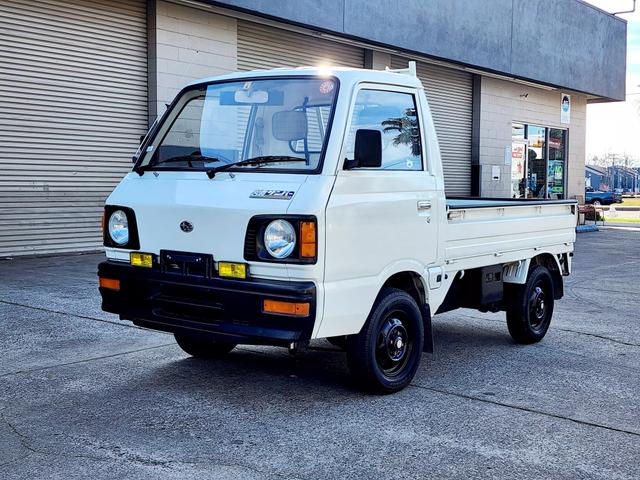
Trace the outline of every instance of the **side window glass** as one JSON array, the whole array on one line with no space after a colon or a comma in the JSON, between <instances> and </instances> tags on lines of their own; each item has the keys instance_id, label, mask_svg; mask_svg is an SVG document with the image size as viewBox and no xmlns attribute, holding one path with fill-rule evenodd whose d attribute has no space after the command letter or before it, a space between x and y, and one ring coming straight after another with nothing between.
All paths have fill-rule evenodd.
<instances>
[{"instance_id":1,"label":"side window glass","mask_svg":"<svg viewBox=\"0 0 640 480\"><path fill-rule=\"evenodd\" d=\"M382 133L382 166L378 169L389 170L422 170L422 150L420 130L414 96L412 94L374 90L361 90L358 94L351 124L347 137L346 150L347 158L353 158L356 131L360 129L377 130Z\"/></svg>"}]
</instances>

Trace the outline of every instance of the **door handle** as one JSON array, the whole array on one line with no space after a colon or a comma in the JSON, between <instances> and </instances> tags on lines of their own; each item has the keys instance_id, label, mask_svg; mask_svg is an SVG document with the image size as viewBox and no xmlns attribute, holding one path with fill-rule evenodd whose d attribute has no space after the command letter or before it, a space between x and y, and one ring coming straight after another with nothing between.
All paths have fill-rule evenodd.
<instances>
[{"instance_id":1,"label":"door handle","mask_svg":"<svg viewBox=\"0 0 640 480\"><path fill-rule=\"evenodd\" d=\"M418 201L417 203L417 207L418 211L426 211L431 209L431 205L432 206L430 201Z\"/></svg>"}]
</instances>

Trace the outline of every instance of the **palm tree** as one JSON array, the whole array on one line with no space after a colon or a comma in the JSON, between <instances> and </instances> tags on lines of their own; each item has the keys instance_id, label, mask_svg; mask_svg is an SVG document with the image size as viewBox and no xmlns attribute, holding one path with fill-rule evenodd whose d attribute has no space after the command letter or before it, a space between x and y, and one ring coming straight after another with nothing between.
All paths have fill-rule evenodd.
<instances>
[{"instance_id":1,"label":"palm tree","mask_svg":"<svg viewBox=\"0 0 640 480\"><path fill-rule=\"evenodd\" d=\"M419 137L420 139L420 132L415 108L407 108L405 111L404 116L397 118L392 118L382 122L384 134L397 131L398 135L394 138L393 143L395 146L404 145L410 145L413 156L419 156L421 153Z\"/></svg>"}]
</instances>

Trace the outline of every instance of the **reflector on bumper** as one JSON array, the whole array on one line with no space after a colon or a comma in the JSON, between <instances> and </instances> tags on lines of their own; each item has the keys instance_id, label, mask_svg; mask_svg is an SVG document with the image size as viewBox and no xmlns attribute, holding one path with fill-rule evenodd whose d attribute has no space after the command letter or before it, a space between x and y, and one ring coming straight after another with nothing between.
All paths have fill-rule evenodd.
<instances>
[{"instance_id":1,"label":"reflector on bumper","mask_svg":"<svg viewBox=\"0 0 640 480\"><path fill-rule=\"evenodd\" d=\"M120 280L116 279L111 279L107 278L99 277L99 286L106 289L118 291L120 290Z\"/></svg>"},{"instance_id":2,"label":"reflector on bumper","mask_svg":"<svg viewBox=\"0 0 640 480\"><path fill-rule=\"evenodd\" d=\"M308 316L310 312L310 303L298 303L269 300L264 300L263 305L263 311L266 313L271 313L288 315L299 316Z\"/></svg>"}]
</instances>

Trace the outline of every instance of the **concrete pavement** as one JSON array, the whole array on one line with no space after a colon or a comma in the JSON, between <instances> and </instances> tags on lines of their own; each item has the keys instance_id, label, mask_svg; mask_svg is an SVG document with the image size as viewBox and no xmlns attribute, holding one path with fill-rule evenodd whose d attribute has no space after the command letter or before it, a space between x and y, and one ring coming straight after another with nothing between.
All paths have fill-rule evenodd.
<instances>
[{"instance_id":1,"label":"concrete pavement","mask_svg":"<svg viewBox=\"0 0 640 480\"><path fill-rule=\"evenodd\" d=\"M558 303L551 329L544 341L534 346L514 346L508 335L503 315L459 310L435 318L435 356L426 355L412 386L394 396L366 396L352 388L344 362L344 354L324 342L315 342L310 350L294 358L277 348L242 347L221 361L202 361L187 357L168 335L136 328L100 311L95 272L100 254L0 261L0 352L0 478L211 478L215 479L328 478L573 478L640 479L640 231L605 230L578 236L574 275L566 280L566 297Z\"/></svg>"}]
</instances>

